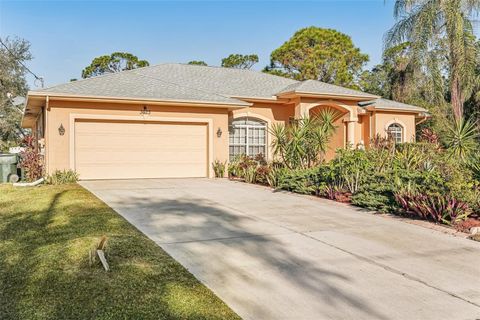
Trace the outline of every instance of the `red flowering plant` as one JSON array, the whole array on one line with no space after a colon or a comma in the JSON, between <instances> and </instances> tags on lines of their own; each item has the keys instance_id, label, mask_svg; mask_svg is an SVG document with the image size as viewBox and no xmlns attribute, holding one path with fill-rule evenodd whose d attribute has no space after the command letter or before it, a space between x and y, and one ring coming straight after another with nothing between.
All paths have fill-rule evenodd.
<instances>
[{"instance_id":1,"label":"red flowering plant","mask_svg":"<svg viewBox=\"0 0 480 320\"><path fill-rule=\"evenodd\" d=\"M30 135L23 138L22 145L24 146L25 150L20 153L19 169L20 168L24 170L24 178L29 182L37 180L41 178L44 174L43 159L42 155L38 152L35 146L35 138Z\"/></svg>"}]
</instances>

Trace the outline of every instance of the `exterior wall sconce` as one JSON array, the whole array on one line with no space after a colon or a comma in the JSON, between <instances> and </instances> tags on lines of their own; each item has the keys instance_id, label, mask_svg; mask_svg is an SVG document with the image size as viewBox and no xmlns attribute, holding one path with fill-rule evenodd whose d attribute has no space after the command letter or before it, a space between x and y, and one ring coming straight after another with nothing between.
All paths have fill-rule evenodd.
<instances>
[{"instance_id":1,"label":"exterior wall sconce","mask_svg":"<svg viewBox=\"0 0 480 320\"><path fill-rule=\"evenodd\" d=\"M63 125L64 124L60 124L59 128L58 129L59 135L62 136L65 134L65 129Z\"/></svg>"},{"instance_id":2,"label":"exterior wall sconce","mask_svg":"<svg viewBox=\"0 0 480 320\"><path fill-rule=\"evenodd\" d=\"M148 109L146 105L144 105L143 108L144 109L140 111L141 115L150 115L151 111Z\"/></svg>"},{"instance_id":3,"label":"exterior wall sconce","mask_svg":"<svg viewBox=\"0 0 480 320\"><path fill-rule=\"evenodd\" d=\"M218 138L220 138L221 137L223 132L222 131L220 127L219 127L216 133Z\"/></svg>"}]
</instances>

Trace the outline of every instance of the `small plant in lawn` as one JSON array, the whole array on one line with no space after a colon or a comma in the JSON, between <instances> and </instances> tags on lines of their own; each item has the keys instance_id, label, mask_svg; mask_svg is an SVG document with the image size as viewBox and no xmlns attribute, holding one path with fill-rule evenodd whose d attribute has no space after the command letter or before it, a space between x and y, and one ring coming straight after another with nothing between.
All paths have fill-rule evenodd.
<instances>
[{"instance_id":1,"label":"small plant in lawn","mask_svg":"<svg viewBox=\"0 0 480 320\"><path fill-rule=\"evenodd\" d=\"M74 183L78 181L79 177L78 173L72 170L56 170L50 175L46 178L46 182L47 184L58 185L65 184Z\"/></svg>"},{"instance_id":2,"label":"small plant in lawn","mask_svg":"<svg viewBox=\"0 0 480 320\"><path fill-rule=\"evenodd\" d=\"M226 164L226 162L222 162L218 160L215 160L212 164L212 165L214 172L216 178L223 178L225 174Z\"/></svg>"}]
</instances>

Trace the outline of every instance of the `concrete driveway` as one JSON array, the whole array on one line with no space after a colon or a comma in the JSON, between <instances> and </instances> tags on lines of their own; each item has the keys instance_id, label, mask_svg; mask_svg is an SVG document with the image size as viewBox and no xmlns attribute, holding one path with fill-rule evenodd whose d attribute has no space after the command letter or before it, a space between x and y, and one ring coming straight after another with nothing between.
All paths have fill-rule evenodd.
<instances>
[{"instance_id":1,"label":"concrete driveway","mask_svg":"<svg viewBox=\"0 0 480 320\"><path fill-rule=\"evenodd\" d=\"M408 223L373 215L325 200L299 196L281 192L276 193L262 187L224 180L190 179L87 181L80 183L99 197L157 243L211 289L244 319L436 319L480 319L480 243L448 235Z\"/></svg>"}]
</instances>

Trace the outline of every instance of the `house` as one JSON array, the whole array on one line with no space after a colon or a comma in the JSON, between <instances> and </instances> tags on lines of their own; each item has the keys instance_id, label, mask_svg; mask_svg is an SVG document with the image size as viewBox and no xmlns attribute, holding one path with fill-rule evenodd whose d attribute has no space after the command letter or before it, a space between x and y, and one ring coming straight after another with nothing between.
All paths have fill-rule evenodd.
<instances>
[{"instance_id":1,"label":"house","mask_svg":"<svg viewBox=\"0 0 480 320\"><path fill-rule=\"evenodd\" d=\"M267 128L274 123L289 123L292 119L314 114L323 108L333 108L338 111L335 134L331 140L327 157L332 157L336 148L361 144L367 147L371 138L378 134L385 136L389 132L397 142L413 141L415 137L415 126L427 118L426 109L379 98L374 95L313 80L297 81L256 71L180 64L162 64L72 82L29 92L22 125L32 129L39 141L44 156L47 174L59 168L77 170L81 179L110 179L184 177L213 177L211 163L215 160L225 161L239 154L255 155L261 153L272 160L271 137Z\"/></svg>"}]
</instances>

